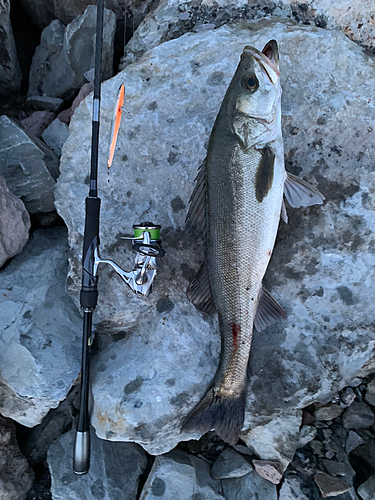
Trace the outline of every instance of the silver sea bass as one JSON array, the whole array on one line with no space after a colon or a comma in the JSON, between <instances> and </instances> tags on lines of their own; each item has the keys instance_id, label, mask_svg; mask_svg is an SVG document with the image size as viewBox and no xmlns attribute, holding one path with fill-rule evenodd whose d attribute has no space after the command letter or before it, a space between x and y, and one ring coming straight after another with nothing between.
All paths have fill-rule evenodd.
<instances>
[{"instance_id":1,"label":"silver sea bass","mask_svg":"<svg viewBox=\"0 0 375 500\"><path fill-rule=\"evenodd\" d=\"M203 433L212 430L227 443L237 443L243 423L246 399L247 381L246 375L254 325L258 331L286 316L282 308L261 285L274 247L280 216L287 222L287 217L283 199L284 194L291 207L309 206L322 203L324 198L315 188L285 171L281 127L281 93L278 48L276 41L271 39L261 52L250 46L245 47L235 74L226 93L210 137L206 159L198 171L197 182L192 195L187 221L189 226L207 236L207 249L205 261L188 290L189 299L199 308L207 312L217 309L222 340L222 351L219 367L211 384L203 398L189 414L182 427L182 431L196 430Z\"/></svg>"}]
</instances>

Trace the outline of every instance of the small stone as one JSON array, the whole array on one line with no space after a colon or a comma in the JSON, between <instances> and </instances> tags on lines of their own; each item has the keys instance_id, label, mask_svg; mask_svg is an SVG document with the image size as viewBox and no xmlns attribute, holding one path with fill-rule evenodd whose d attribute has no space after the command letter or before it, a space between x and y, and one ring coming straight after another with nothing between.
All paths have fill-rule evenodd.
<instances>
[{"instance_id":1,"label":"small stone","mask_svg":"<svg viewBox=\"0 0 375 500\"><path fill-rule=\"evenodd\" d=\"M344 411L343 416L343 426L347 429L362 429L367 428L374 424L375 420L374 414L370 408L363 402L354 402L351 406Z\"/></svg>"},{"instance_id":2,"label":"small stone","mask_svg":"<svg viewBox=\"0 0 375 500\"><path fill-rule=\"evenodd\" d=\"M351 387L347 387L343 392L341 395L341 400L343 404L347 407L349 407L354 401L356 399L356 395Z\"/></svg>"},{"instance_id":3,"label":"small stone","mask_svg":"<svg viewBox=\"0 0 375 500\"><path fill-rule=\"evenodd\" d=\"M44 130L41 136L43 140L51 149L55 154L59 159L61 155L61 149L69 135L69 127L64 123L57 118Z\"/></svg>"},{"instance_id":4,"label":"small stone","mask_svg":"<svg viewBox=\"0 0 375 500\"><path fill-rule=\"evenodd\" d=\"M344 463L342 462L338 462L336 461L323 459L322 462L328 474L332 475L333 476L345 476L346 474L346 468Z\"/></svg>"},{"instance_id":5,"label":"small stone","mask_svg":"<svg viewBox=\"0 0 375 500\"><path fill-rule=\"evenodd\" d=\"M39 138L43 132L54 119L54 113L45 110L43 111L37 111L33 113L28 117L22 120L21 121L21 125L25 132Z\"/></svg>"},{"instance_id":6,"label":"small stone","mask_svg":"<svg viewBox=\"0 0 375 500\"><path fill-rule=\"evenodd\" d=\"M311 447L315 454L319 456L319 457L323 457L325 456L323 452L323 445L320 441L314 440L310 442L309 445Z\"/></svg>"},{"instance_id":7,"label":"small stone","mask_svg":"<svg viewBox=\"0 0 375 500\"><path fill-rule=\"evenodd\" d=\"M241 477L247 474L252 471L251 465L244 457L234 450L230 448L226 448L219 456L215 462L212 468L211 472L211 476L215 479L224 479Z\"/></svg>"},{"instance_id":8,"label":"small stone","mask_svg":"<svg viewBox=\"0 0 375 500\"><path fill-rule=\"evenodd\" d=\"M353 431L349 431L345 447L347 453L350 453L360 445L364 443L363 439L355 432Z\"/></svg>"},{"instance_id":9,"label":"small stone","mask_svg":"<svg viewBox=\"0 0 375 500\"><path fill-rule=\"evenodd\" d=\"M275 461L259 460L253 460L253 464L256 471L261 477L269 481L274 484L279 484L283 476L283 469L280 463Z\"/></svg>"},{"instance_id":10,"label":"small stone","mask_svg":"<svg viewBox=\"0 0 375 500\"><path fill-rule=\"evenodd\" d=\"M365 401L373 406L375 406L375 379L373 379L368 385L366 390L365 397Z\"/></svg>"},{"instance_id":11,"label":"small stone","mask_svg":"<svg viewBox=\"0 0 375 500\"><path fill-rule=\"evenodd\" d=\"M243 455L245 455L249 456L254 455L254 453L249 447L242 445L234 445L233 448L238 452Z\"/></svg>"},{"instance_id":12,"label":"small stone","mask_svg":"<svg viewBox=\"0 0 375 500\"><path fill-rule=\"evenodd\" d=\"M362 379L358 378L356 378L352 380L348 385L353 388L357 387L362 383Z\"/></svg>"},{"instance_id":13,"label":"small stone","mask_svg":"<svg viewBox=\"0 0 375 500\"><path fill-rule=\"evenodd\" d=\"M340 416L343 410L339 405L335 404L329 404L331 405L324 406L316 410L314 415L316 420L320 420L327 421L332 420L337 417Z\"/></svg>"},{"instance_id":14,"label":"small stone","mask_svg":"<svg viewBox=\"0 0 375 500\"><path fill-rule=\"evenodd\" d=\"M323 497L324 498L336 496L344 493L350 490L351 487L344 481L336 477L333 477L323 472L317 472L314 478L314 480L318 487Z\"/></svg>"},{"instance_id":15,"label":"small stone","mask_svg":"<svg viewBox=\"0 0 375 500\"><path fill-rule=\"evenodd\" d=\"M224 479L221 481L222 487L222 492L223 496L218 496L216 500L241 500L250 499L273 500L277 500L278 496L277 493L276 486L263 478L253 471L243 477L234 479ZM211 497L205 496L200 497L194 495L191 497L183 497L185 498L201 500L207 500ZM165 497L165 500L175 499L177 500L177 497Z\"/></svg>"},{"instance_id":16,"label":"small stone","mask_svg":"<svg viewBox=\"0 0 375 500\"><path fill-rule=\"evenodd\" d=\"M314 416L304 410L302 416L302 424L304 425L308 425L312 424L315 420Z\"/></svg>"},{"instance_id":17,"label":"small stone","mask_svg":"<svg viewBox=\"0 0 375 500\"><path fill-rule=\"evenodd\" d=\"M279 494L279 500L309 500L307 496L302 492L300 484L298 478L286 477L281 487Z\"/></svg>"},{"instance_id":18,"label":"small stone","mask_svg":"<svg viewBox=\"0 0 375 500\"><path fill-rule=\"evenodd\" d=\"M40 96L31 96L27 98L27 103L31 105L35 108L39 110L46 110L52 112L56 112L60 110L64 103L63 99L57 98L56 97Z\"/></svg>"},{"instance_id":19,"label":"small stone","mask_svg":"<svg viewBox=\"0 0 375 500\"><path fill-rule=\"evenodd\" d=\"M333 451L328 451L325 453L325 457L330 460L330 459L334 458L335 454L335 452Z\"/></svg>"},{"instance_id":20,"label":"small stone","mask_svg":"<svg viewBox=\"0 0 375 500\"><path fill-rule=\"evenodd\" d=\"M307 425L303 425L300 431L299 439L298 444L298 448L302 448L316 437L317 431L316 427L311 426Z\"/></svg>"},{"instance_id":21,"label":"small stone","mask_svg":"<svg viewBox=\"0 0 375 500\"><path fill-rule=\"evenodd\" d=\"M372 475L363 483L359 486L357 491L359 496L363 500L374 500L375 496L375 475Z\"/></svg>"}]
</instances>

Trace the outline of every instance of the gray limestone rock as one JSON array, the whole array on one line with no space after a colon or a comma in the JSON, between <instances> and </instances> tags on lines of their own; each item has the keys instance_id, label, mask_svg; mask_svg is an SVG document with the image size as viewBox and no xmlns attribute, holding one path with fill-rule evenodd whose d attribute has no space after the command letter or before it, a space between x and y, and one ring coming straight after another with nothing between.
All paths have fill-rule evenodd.
<instances>
[{"instance_id":1,"label":"gray limestone rock","mask_svg":"<svg viewBox=\"0 0 375 500\"><path fill-rule=\"evenodd\" d=\"M28 95L44 95L66 99L71 98L85 82L84 73L94 66L96 15L96 7L90 4L83 14L77 17L66 27L57 19L51 22L49 26L42 31L41 42L34 54L30 70L30 79ZM105 9L103 24L102 67L101 74L103 80L110 78L113 73L113 62L114 38L116 23L116 18L112 11Z\"/></svg>"},{"instance_id":2,"label":"gray limestone rock","mask_svg":"<svg viewBox=\"0 0 375 500\"><path fill-rule=\"evenodd\" d=\"M212 467L211 476L215 479L221 479L236 478L241 477L247 474L252 471L252 467L250 463L239 453L235 451L231 448L226 448L219 456L215 462Z\"/></svg>"},{"instance_id":3,"label":"gray limestone rock","mask_svg":"<svg viewBox=\"0 0 375 500\"><path fill-rule=\"evenodd\" d=\"M354 401L356 399L356 395L352 388L347 386L341 395L341 401L343 405L347 407L351 405Z\"/></svg>"},{"instance_id":4,"label":"gray limestone rock","mask_svg":"<svg viewBox=\"0 0 375 500\"><path fill-rule=\"evenodd\" d=\"M371 409L363 402L354 402L351 406L345 410L342 417L343 421L343 426L347 429L358 429L367 428L374 424L375 420L375 416Z\"/></svg>"},{"instance_id":5,"label":"gray limestone rock","mask_svg":"<svg viewBox=\"0 0 375 500\"><path fill-rule=\"evenodd\" d=\"M47 145L48 145L58 158L61 156L61 149L69 135L69 127L64 123L57 118L46 128L41 137Z\"/></svg>"},{"instance_id":6,"label":"gray limestone rock","mask_svg":"<svg viewBox=\"0 0 375 500\"><path fill-rule=\"evenodd\" d=\"M0 267L9 259L21 251L25 245L29 237L29 230L31 225L29 215L22 201L10 192L4 178L0 176Z\"/></svg>"},{"instance_id":7,"label":"gray limestone rock","mask_svg":"<svg viewBox=\"0 0 375 500\"><path fill-rule=\"evenodd\" d=\"M3 97L20 90L22 73L20 68L10 20L10 0L2 0L0 3L0 96Z\"/></svg>"},{"instance_id":8,"label":"gray limestone rock","mask_svg":"<svg viewBox=\"0 0 375 500\"><path fill-rule=\"evenodd\" d=\"M349 431L348 436L346 442L345 448L348 454L349 453L353 451L353 450L364 442L362 438L355 432L353 431Z\"/></svg>"},{"instance_id":9,"label":"gray limestone rock","mask_svg":"<svg viewBox=\"0 0 375 500\"><path fill-rule=\"evenodd\" d=\"M249 390L243 438L253 448L264 449L261 458L279 460L285 468L297 448L301 418L299 410L316 401L327 402L353 379L374 372L375 335L371 326L374 320L371 295L375 285L371 271L375 264L372 242L375 228L373 215L374 193L372 170L375 151L372 131L375 127L372 98L375 92L375 62L340 32L268 20L253 23L241 23L199 33L190 33L156 47L102 86L101 143L99 154L99 185L102 201L101 224L101 256L113 259L127 270L133 266L133 255L119 235L129 234L132 224L149 219L162 225L163 245L167 253L153 293L146 302L138 299L110 269L100 266L99 299L94 321L103 346L95 362L93 382L94 406L93 422L100 438L138 442L153 454L165 453L180 441L200 437L199 433L179 434L182 421L206 390L219 362L219 340L217 316L209 317L196 310L186 299L185 291L204 255L195 238L182 230L197 168L205 157L207 142L219 108L244 46L250 43L261 49L270 38L279 40L283 94L282 106L286 169L312 183L328 197L325 206L289 211L289 225L281 224L265 283L289 314L286 321L254 335L249 367ZM67 287L78 305L85 195L89 170L92 100L91 95L76 110L61 160L61 173L56 191L58 211L69 227L70 261ZM126 82L127 98L113 164L108 175L105 167L117 90L121 82ZM288 438L272 439L273 432L280 436L283 429L289 429ZM120 334L116 343L105 333ZM316 66L308 63L319 59L319 76Z\"/></svg>"},{"instance_id":10,"label":"gray limestone rock","mask_svg":"<svg viewBox=\"0 0 375 500\"><path fill-rule=\"evenodd\" d=\"M98 439L92 430L91 435L90 471L85 476L78 476L73 473L72 466L72 453L75 433L73 429L62 436L50 446L47 458L52 480L51 492L54 500L62 499L77 500L112 500L117 499L136 500L139 480L147 465L147 458L142 448L132 443L113 443Z\"/></svg>"},{"instance_id":11,"label":"gray limestone rock","mask_svg":"<svg viewBox=\"0 0 375 500\"><path fill-rule=\"evenodd\" d=\"M332 460L323 459L322 462L324 466L324 467L329 474L333 476L345 476L346 474L346 467L344 463L343 462L339 462Z\"/></svg>"},{"instance_id":12,"label":"gray limestone rock","mask_svg":"<svg viewBox=\"0 0 375 500\"><path fill-rule=\"evenodd\" d=\"M332 420L337 417L343 412L343 408L336 404L331 404L317 409L314 414L316 420L321 420L325 421Z\"/></svg>"},{"instance_id":13,"label":"gray limestone rock","mask_svg":"<svg viewBox=\"0 0 375 500\"><path fill-rule=\"evenodd\" d=\"M172 499L187 500L195 499L214 500L225 500L221 493L220 482L211 478L209 471L209 464L205 461L193 456L186 454L179 450L175 450L166 455L156 457L149 475L140 495L139 500L168 500Z\"/></svg>"},{"instance_id":14,"label":"gray limestone rock","mask_svg":"<svg viewBox=\"0 0 375 500\"><path fill-rule=\"evenodd\" d=\"M54 210L54 194L55 182L59 174L59 160L44 143L35 137L30 137L11 119L4 115L0 119L0 173L5 179L10 190L23 201L29 213L50 212Z\"/></svg>"},{"instance_id":15,"label":"gray limestone rock","mask_svg":"<svg viewBox=\"0 0 375 500\"><path fill-rule=\"evenodd\" d=\"M234 479L225 479L221 481L225 500L233 500L256 499L258 498L264 500L277 500L278 496L277 493L276 486L261 477L253 471L243 477Z\"/></svg>"},{"instance_id":16,"label":"gray limestone rock","mask_svg":"<svg viewBox=\"0 0 375 500\"><path fill-rule=\"evenodd\" d=\"M34 474L26 459L19 450L16 435L16 429L14 424L11 420L0 417L0 498L3 500L25 500L28 492L32 485L34 478Z\"/></svg>"},{"instance_id":17,"label":"gray limestone rock","mask_svg":"<svg viewBox=\"0 0 375 500\"><path fill-rule=\"evenodd\" d=\"M27 98L27 103L31 105L35 108L41 110L45 110L53 112L57 112L61 108L64 103L62 99L54 97L42 96L31 96Z\"/></svg>"},{"instance_id":18,"label":"gray limestone rock","mask_svg":"<svg viewBox=\"0 0 375 500\"><path fill-rule=\"evenodd\" d=\"M363 483L359 486L357 491L359 496L363 500L373 500L375 497L375 475L372 475Z\"/></svg>"},{"instance_id":19,"label":"gray limestone rock","mask_svg":"<svg viewBox=\"0 0 375 500\"><path fill-rule=\"evenodd\" d=\"M365 396L365 401L373 406L375 406L375 379L373 379L367 386Z\"/></svg>"},{"instance_id":20,"label":"gray limestone rock","mask_svg":"<svg viewBox=\"0 0 375 500\"><path fill-rule=\"evenodd\" d=\"M64 276L66 272L67 255L66 230L62 228L35 231L22 252L1 272L0 289L0 313L2 328L0 343L0 353L1 381L8 389L0 389L1 413L26 426L31 427L39 423L49 410L55 407L65 398L79 371L82 321L78 312L65 290Z\"/></svg>"}]
</instances>

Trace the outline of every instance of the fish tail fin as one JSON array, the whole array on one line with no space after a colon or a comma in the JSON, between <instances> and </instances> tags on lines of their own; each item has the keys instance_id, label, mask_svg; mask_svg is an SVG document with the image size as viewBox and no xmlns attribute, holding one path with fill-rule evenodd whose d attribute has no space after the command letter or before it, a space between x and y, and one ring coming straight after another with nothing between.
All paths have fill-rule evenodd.
<instances>
[{"instance_id":1,"label":"fish tail fin","mask_svg":"<svg viewBox=\"0 0 375 500\"><path fill-rule=\"evenodd\" d=\"M197 405L193 409L188 416L182 426L181 432L196 431L204 433L213 430L221 439L229 444L234 445L238 442L240 432L242 428L244 420L246 397L246 385L241 392L231 395L220 394L221 391L211 388Z\"/></svg>"}]
</instances>

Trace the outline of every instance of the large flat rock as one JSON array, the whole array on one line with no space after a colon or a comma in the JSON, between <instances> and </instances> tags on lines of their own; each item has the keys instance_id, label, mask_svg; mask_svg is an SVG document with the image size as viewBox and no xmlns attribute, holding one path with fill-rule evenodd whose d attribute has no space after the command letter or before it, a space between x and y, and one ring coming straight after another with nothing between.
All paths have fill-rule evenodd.
<instances>
[{"instance_id":1,"label":"large flat rock","mask_svg":"<svg viewBox=\"0 0 375 500\"><path fill-rule=\"evenodd\" d=\"M292 441L298 445L298 426L292 413L316 400L325 402L357 376L369 373L375 369L372 296L375 286L372 272L375 261L374 251L374 112L375 62L343 34L291 23L266 20L252 23L242 23L200 33L190 33L156 47L102 86L99 186L102 202L101 225L101 254L130 269L134 255L118 236L130 232L131 224L149 219L161 224L166 257L152 296L147 302L137 299L109 269L100 268L99 303L94 320L103 348L96 358L93 380L94 408L93 421L100 438L138 442L154 455L168 451L181 440L200 437L196 434L179 434L181 422L205 391L218 363L220 342L216 315L211 318L197 311L186 299L185 290L204 255L195 238L184 232L184 220L197 169L205 156L208 139L221 102L245 44L262 48L269 39L276 38L280 47L283 94L282 105L286 163L288 170L318 187L328 199L323 206L289 211L289 225L282 223L265 283L289 314L286 321L254 335L250 364L250 380L244 435L276 419L275 430L293 426L296 431ZM83 102L74 115L61 160L61 172L56 191L56 206L69 227L70 261L67 286L78 304L85 196L88 192L92 97ZM126 106L113 165L108 175L106 171L107 148L117 90L121 82L126 83ZM275 438L273 457L290 457L294 451ZM115 343L104 333L119 334Z\"/></svg>"},{"instance_id":2,"label":"large flat rock","mask_svg":"<svg viewBox=\"0 0 375 500\"><path fill-rule=\"evenodd\" d=\"M0 313L2 328L0 343L0 379L2 383L0 390L0 413L28 427L32 427L38 424L51 408L55 408L66 396L79 373L82 321L79 314L72 301L65 291L64 276L66 272L67 256L66 231L63 227L46 230L39 230L34 233L23 251L0 274Z\"/></svg>"}]
</instances>

